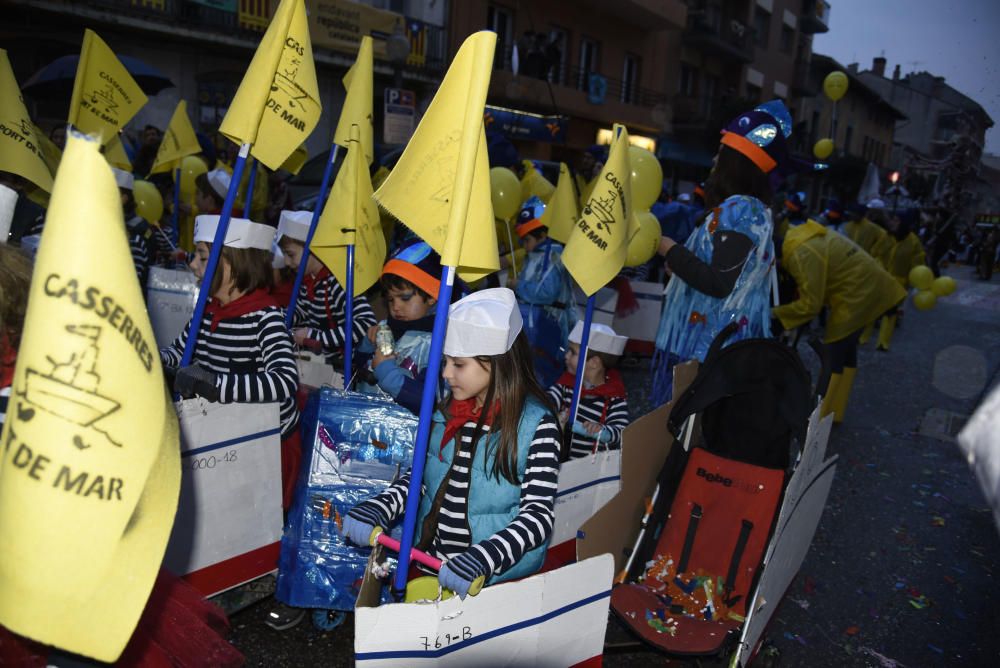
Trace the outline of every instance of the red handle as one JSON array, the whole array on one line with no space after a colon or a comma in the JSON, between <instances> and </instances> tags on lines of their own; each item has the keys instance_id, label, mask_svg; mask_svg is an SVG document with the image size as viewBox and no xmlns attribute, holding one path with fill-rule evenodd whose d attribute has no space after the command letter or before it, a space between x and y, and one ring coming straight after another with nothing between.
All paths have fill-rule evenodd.
<instances>
[{"instance_id":1,"label":"red handle","mask_svg":"<svg viewBox=\"0 0 1000 668\"><path fill-rule=\"evenodd\" d=\"M442 566L442 561L426 553L415 548L411 548L411 560L418 562L436 571L440 570ZM384 533L379 533L376 540L380 544L398 553L401 547L400 542Z\"/></svg>"}]
</instances>

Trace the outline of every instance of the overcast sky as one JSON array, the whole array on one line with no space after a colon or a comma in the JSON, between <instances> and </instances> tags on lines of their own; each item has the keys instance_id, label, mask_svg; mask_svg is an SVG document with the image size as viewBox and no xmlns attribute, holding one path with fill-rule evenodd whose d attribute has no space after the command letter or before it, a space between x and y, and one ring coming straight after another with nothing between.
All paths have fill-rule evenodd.
<instances>
[{"instance_id":1,"label":"overcast sky","mask_svg":"<svg viewBox=\"0 0 1000 668\"><path fill-rule=\"evenodd\" d=\"M890 76L896 64L900 64L902 74L923 70L945 78L947 83L980 104L996 123L1000 125L1000 0L830 0L831 8L830 31L815 36L813 47L814 52L828 55L845 65L858 61L861 70L870 69L874 56L883 55L887 58L886 76ZM996 125L986 133L986 151L1000 155L1000 129Z\"/></svg>"}]
</instances>

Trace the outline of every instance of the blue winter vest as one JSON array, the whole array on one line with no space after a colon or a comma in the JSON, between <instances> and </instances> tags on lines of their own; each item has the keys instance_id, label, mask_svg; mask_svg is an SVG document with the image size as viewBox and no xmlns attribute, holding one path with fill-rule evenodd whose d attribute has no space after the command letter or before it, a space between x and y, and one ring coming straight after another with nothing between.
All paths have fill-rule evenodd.
<instances>
[{"instance_id":1,"label":"blue winter vest","mask_svg":"<svg viewBox=\"0 0 1000 668\"><path fill-rule=\"evenodd\" d=\"M473 545L488 538L508 526L518 514L521 494L520 485L513 485L502 476L495 478L492 474L492 463L487 465L487 452L491 455L499 444L499 434L495 432L482 437L477 445L471 466L467 506L467 517ZM424 492L421 499L417 524L418 534L415 542L419 543L424 521L443 480L451 467L454 455L454 438L441 449L440 443L444 433L445 419L440 411L435 411L433 418L434 423L428 446L423 476ZM536 399L528 397L518 427L517 449L517 478L523 482L530 446L538 425L547 411ZM544 561L548 545L548 539L541 545L528 552L507 571L493 575L486 584L491 584L525 577L538 572Z\"/></svg>"}]
</instances>

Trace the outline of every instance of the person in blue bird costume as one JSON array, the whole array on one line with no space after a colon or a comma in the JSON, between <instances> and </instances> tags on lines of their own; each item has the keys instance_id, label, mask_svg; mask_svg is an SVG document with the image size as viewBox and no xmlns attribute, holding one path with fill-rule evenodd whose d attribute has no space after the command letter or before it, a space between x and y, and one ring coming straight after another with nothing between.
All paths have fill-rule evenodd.
<instances>
[{"instance_id":1,"label":"person in blue bird costume","mask_svg":"<svg viewBox=\"0 0 1000 668\"><path fill-rule=\"evenodd\" d=\"M578 318L571 279L561 259L563 246L548 236L548 229L540 220L545 206L538 197L532 197L524 203L518 215L516 231L527 253L523 268L517 279L515 291L524 323L524 330L532 351L536 374L542 387L549 387L563 371L563 355L570 331Z\"/></svg>"},{"instance_id":2,"label":"person in blue bird costume","mask_svg":"<svg viewBox=\"0 0 1000 668\"><path fill-rule=\"evenodd\" d=\"M728 339L727 344L749 338L770 337L770 289L775 260L772 216L765 203L772 200L772 181L789 161L786 144L791 132L791 118L782 101L774 100L738 116L723 131L713 169L705 185L706 213L683 246L667 236L662 237L659 252L672 275L666 289L652 367L652 398L656 406L665 403L672 397L673 368L679 363L691 360L703 361L712 342L721 330L731 323L738 323L739 329Z\"/></svg>"}]
</instances>

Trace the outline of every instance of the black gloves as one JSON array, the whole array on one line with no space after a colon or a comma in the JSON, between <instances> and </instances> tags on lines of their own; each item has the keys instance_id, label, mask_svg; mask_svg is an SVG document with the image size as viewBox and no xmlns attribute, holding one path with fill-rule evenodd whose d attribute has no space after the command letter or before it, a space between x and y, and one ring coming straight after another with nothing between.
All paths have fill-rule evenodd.
<instances>
[{"instance_id":1,"label":"black gloves","mask_svg":"<svg viewBox=\"0 0 1000 668\"><path fill-rule=\"evenodd\" d=\"M181 395L185 399L199 396L216 403L219 399L219 390L216 384L216 375L209 371L197 365L177 369L174 384L174 391Z\"/></svg>"}]
</instances>

